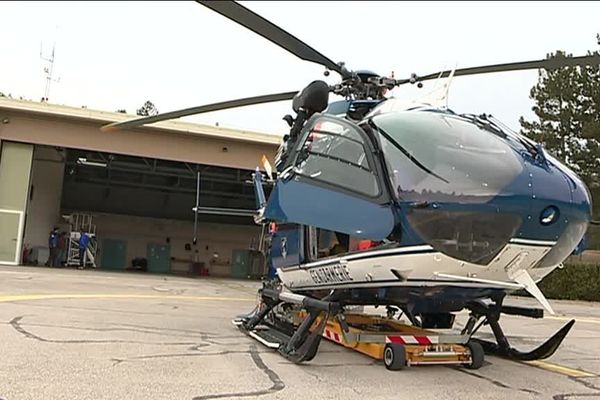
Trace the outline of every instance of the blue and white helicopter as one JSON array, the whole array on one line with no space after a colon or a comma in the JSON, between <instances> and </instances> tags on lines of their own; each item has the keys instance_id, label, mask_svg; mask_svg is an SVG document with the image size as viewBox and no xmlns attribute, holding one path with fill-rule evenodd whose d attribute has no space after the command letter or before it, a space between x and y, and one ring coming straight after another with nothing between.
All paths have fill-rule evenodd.
<instances>
[{"instance_id":1,"label":"blue and white helicopter","mask_svg":"<svg viewBox=\"0 0 600 400\"><path fill-rule=\"evenodd\" d=\"M251 333L260 324L270 325L269 341L279 341L279 351L294 362L308 361L316 355L322 331L311 328L321 314L342 316L346 308L353 306L385 306L392 315L399 310L414 324L423 328L452 328L455 313L468 309L471 315L462 332L472 336L483 323L490 326L497 343L480 341L487 351L522 360L542 359L553 354L575 322L571 321L535 350L524 353L511 347L498 322L502 313L541 318L544 310L503 305L506 294L524 289L537 299L547 312L554 312L536 284L561 264L580 243L591 220L591 195L580 178L536 143L503 125L490 115L457 114L444 105L451 77L528 69L546 69L600 64L598 56L565 57L461 69L402 79L387 78L368 71L352 71L332 61L282 29L233 1L198 1L205 6L242 25L305 60L317 63L341 75L341 82L332 86L318 79L301 90L211 104L108 125L104 130L131 127L200 113L290 99L295 116L284 116L290 127L277 154L274 171L266 164L267 179L258 169L254 176L258 211L254 221L270 227L267 259L273 273L260 290L260 304L253 312L236 320L242 329ZM450 78L446 86L413 103L384 97L388 91L404 84L417 84L437 78ZM301 324L292 325L285 313L300 308L308 312ZM342 95L345 100L329 103L329 94ZM273 185L268 200L262 185Z\"/></svg>"}]
</instances>

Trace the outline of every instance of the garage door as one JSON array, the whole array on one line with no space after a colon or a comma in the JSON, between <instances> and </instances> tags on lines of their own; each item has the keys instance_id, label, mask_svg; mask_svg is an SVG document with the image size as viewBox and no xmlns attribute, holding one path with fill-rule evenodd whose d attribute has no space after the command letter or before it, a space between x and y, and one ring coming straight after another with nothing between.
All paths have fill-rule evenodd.
<instances>
[{"instance_id":1,"label":"garage door","mask_svg":"<svg viewBox=\"0 0 600 400\"><path fill-rule=\"evenodd\" d=\"M30 176L33 152L33 145L6 141L2 141L0 156L0 264L18 264L21 258L21 244L23 236L24 222L24 213L26 209L30 182Z\"/></svg>"},{"instance_id":2,"label":"garage door","mask_svg":"<svg viewBox=\"0 0 600 400\"><path fill-rule=\"evenodd\" d=\"M22 225L22 212L11 210L0 210L0 263L9 264L17 264L19 260L18 255L18 249L20 249L20 242L19 238L21 232L20 228Z\"/></svg>"}]
</instances>

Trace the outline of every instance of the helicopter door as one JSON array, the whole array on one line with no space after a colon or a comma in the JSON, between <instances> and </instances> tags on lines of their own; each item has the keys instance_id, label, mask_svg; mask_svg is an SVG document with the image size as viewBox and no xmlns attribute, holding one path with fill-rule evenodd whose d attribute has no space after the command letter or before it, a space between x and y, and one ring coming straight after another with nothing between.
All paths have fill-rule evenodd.
<instances>
[{"instance_id":1,"label":"helicopter door","mask_svg":"<svg viewBox=\"0 0 600 400\"><path fill-rule=\"evenodd\" d=\"M267 203L264 215L267 219L283 222L289 222L318 227L351 235L377 240L385 239L392 231L395 225L395 215L389 196L381 178L383 174L372 144L364 131L359 127L345 120L336 117L315 114L307 123L301 134L296 147L292 150L287 168L281 173Z\"/></svg>"}]
</instances>

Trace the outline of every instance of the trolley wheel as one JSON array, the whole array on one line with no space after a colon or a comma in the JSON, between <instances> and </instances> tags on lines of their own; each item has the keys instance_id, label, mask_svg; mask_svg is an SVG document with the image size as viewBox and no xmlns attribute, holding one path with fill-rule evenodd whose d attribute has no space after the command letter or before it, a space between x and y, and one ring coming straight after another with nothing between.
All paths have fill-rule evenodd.
<instances>
[{"instance_id":1,"label":"trolley wheel","mask_svg":"<svg viewBox=\"0 0 600 400\"><path fill-rule=\"evenodd\" d=\"M397 343L387 343L384 348L383 360L385 367L389 370L399 370L406 366L406 353L404 345Z\"/></svg>"},{"instance_id":2,"label":"trolley wheel","mask_svg":"<svg viewBox=\"0 0 600 400\"><path fill-rule=\"evenodd\" d=\"M483 348L479 342L469 341L466 345L470 352L471 358L471 362L465 366L469 369L479 369L483 365L484 357L484 352Z\"/></svg>"}]
</instances>

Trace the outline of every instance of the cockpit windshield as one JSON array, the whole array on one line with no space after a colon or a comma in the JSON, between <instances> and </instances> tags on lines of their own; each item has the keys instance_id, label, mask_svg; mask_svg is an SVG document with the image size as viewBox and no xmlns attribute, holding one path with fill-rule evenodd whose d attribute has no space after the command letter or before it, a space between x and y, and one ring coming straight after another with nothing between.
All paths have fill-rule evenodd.
<instances>
[{"instance_id":1,"label":"cockpit windshield","mask_svg":"<svg viewBox=\"0 0 600 400\"><path fill-rule=\"evenodd\" d=\"M369 124L378 132L394 191L399 201L426 203L479 204L486 203L504 190L522 171L523 167L515 152L498 133L491 132L465 118L450 113L424 111L396 111L373 116ZM521 224L519 215L479 209L458 210L441 207L416 209L407 214L408 221L417 234L434 248L452 257L477 264L486 265L499 253Z\"/></svg>"},{"instance_id":2,"label":"cockpit windshield","mask_svg":"<svg viewBox=\"0 0 600 400\"><path fill-rule=\"evenodd\" d=\"M381 113L372 117L371 122L379 133L396 194L401 201L443 201L478 203L486 202L496 195L514 179L523 169L515 152L503 139L465 119L458 116L438 112L418 111Z\"/></svg>"}]
</instances>

